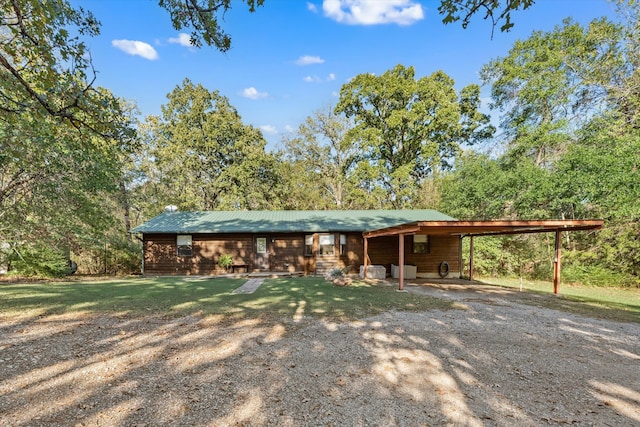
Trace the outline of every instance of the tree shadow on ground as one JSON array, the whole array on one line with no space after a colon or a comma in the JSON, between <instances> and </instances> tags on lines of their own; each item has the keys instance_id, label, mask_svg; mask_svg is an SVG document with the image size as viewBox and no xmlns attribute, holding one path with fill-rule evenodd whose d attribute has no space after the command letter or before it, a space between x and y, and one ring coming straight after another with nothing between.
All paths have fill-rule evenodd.
<instances>
[{"instance_id":1,"label":"tree shadow on ground","mask_svg":"<svg viewBox=\"0 0 640 427\"><path fill-rule=\"evenodd\" d=\"M640 358L639 326L595 321L531 306L522 308L482 302L486 295L467 302L467 310L383 311L363 319L317 316L313 301L302 299L278 315L258 316L267 295L256 295L256 305L237 316L220 313L159 314L70 312L2 320L0 344L0 424L15 425L364 425L478 425L601 424L631 425L640 422L640 385L635 369ZM277 289L281 282L273 287L274 301L288 301L284 295L303 296L304 291ZM305 292L329 292L319 285Z\"/></svg>"}]
</instances>

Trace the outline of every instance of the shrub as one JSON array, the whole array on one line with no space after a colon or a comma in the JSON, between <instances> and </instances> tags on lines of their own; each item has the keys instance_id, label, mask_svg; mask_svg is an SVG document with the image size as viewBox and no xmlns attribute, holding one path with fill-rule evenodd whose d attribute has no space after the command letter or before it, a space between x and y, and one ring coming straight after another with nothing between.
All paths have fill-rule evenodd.
<instances>
[{"instance_id":1,"label":"shrub","mask_svg":"<svg viewBox=\"0 0 640 427\"><path fill-rule=\"evenodd\" d=\"M219 266L226 270L232 266L233 264L233 259L231 255L229 254L223 254L219 257L218 264Z\"/></svg>"},{"instance_id":2,"label":"shrub","mask_svg":"<svg viewBox=\"0 0 640 427\"><path fill-rule=\"evenodd\" d=\"M105 236L105 241L82 242L84 243L75 251L72 257L78 264L78 274L133 274L140 273L141 263L141 243L137 240L131 240L128 235L122 233Z\"/></svg>"},{"instance_id":3,"label":"shrub","mask_svg":"<svg viewBox=\"0 0 640 427\"><path fill-rule=\"evenodd\" d=\"M19 276L32 277L61 277L70 273L70 267L68 258L64 252L55 248L44 245L39 245L31 247L25 246L15 248L15 251L9 256L10 274Z\"/></svg>"},{"instance_id":4,"label":"shrub","mask_svg":"<svg viewBox=\"0 0 640 427\"><path fill-rule=\"evenodd\" d=\"M337 268L332 270L325 274L325 280L333 282L334 285L339 286L347 286L351 284L351 279L345 275L345 271Z\"/></svg>"},{"instance_id":5,"label":"shrub","mask_svg":"<svg viewBox=\"0 0 640 427\"><path fill-rule=\"evenodd\" d=\"M327 273L325 275L325 279L330 281L336 279L340 278L344 276L344 271L341 269L336 268L331 270Z\"/></svg>"},{"instance_id":6,"label":"shrub","mask_svg":"<svg viewBox=\"0 0 640 427\"><path fill-rule=\"evenodd\" d=\"M612 270L597 264L593 265L570 264L562 266L562 280L569 283L575 283L587 286L604 286L627 287L640 287L638 280L632 275Z\"/></svg>"}]
</instances>

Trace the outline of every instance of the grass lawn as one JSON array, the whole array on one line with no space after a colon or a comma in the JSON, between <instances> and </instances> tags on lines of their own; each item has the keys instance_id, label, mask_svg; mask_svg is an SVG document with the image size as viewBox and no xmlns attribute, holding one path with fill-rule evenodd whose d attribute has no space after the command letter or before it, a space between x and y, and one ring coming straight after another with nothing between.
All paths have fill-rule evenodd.
<instances>
[{"instance_id":1,"label":"grass lawn","mask_svg":"<svg viewBox=\"0 0 640 427\"><path fill-rule=\"evenodd\" d=\"M75 312L181 315L196 313L209 314L221 314L242 317L275 316L294 317L307 316L350 319L367 317L391 310L407 310L420 311L432 309L444 309L453 307L452 303L428 297L396 292L393 287L356 282L349 287L337 287L319 277L267 279L254 294L232 294L233 290L245 283L244 279L218 278L162 277L158 278L127 278L103 280L76 280L68 282L0 283L0 316L34 316Z\"/></svg>"},{"instance_id":2,"label":"grass lawn","mask_svg":"<svg viewBox=\"0 0 640 427\"><path fill-rule=\"evenodd\" d=\"M144 314L178 316L195 313L208 314L220 314L231 317L262 317L299 318L306 316L340 319L353 319L369 317L391 310L425 311L432 309L454 308L454 303L421 295L395 292L395 286L375 285L357 281L347 287L338 287L318 277L268 279L252 294L234 294L233 290L245 283L246 279L203 277L167 277L151 278L133 277L97 280L78 278L68 282L46 281L31 283L0 283L0 317L29 316L70 313L112 313L138 315ZM592 317L640 323L640 289L603 288L562 285L560 298L536 298L535 295L552 294L553 286L548 282L523 281L523 289L528 291L518 298L519 302L567 311ZM519 289L520 279L482 279L484 283Z\"/></svg>"},{"instance_id":3,"label":"grass lawn","mask_svg":"<svg viewBox=\"0 0 640 427\"><path fill-rule=\"evenodd\" d=\"M612 320L632 321L640 324L640 288L601 287L561 284L559 290L559 298L546 304L551 308L557 308L582 314L608 318ZM548 281L540 281L522 280L522 286L523 290L540 294L553 294L553 283ZM511 288L520 288L520 279L514 278L481 278L480 282Z\"/></svg>"}]
</instances>

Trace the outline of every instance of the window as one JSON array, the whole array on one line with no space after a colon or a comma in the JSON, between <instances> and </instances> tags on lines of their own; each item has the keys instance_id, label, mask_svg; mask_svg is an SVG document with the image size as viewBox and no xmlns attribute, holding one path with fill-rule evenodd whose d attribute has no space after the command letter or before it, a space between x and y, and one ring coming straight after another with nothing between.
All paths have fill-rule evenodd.
<instances>
[{"instance_id":1,"label":"window","mask_svg":"<svg viewBox=\"0 0 640 427\"><path fill-rule=\"evenodd\" d=\"M263 254L267 253L267 238L265 237L260 237L256 238L256 252L259 254Z\"/></svg>"},{"instance_id":2,"label":"window","mask_svg":"<svg viewBox=\"0 0 640 427\"><path fill-rule=\"evenodd\" d=\"M429 235L413 235L413 254L429 254Z\"/></svg>"},{"instance_id":3,"label":"window","mask_svg":"<svg viewBox=\"0 0 640 427\"><path fill-rule=\"evenodd\" d=\"M192 245L192 235L177 235L177 256L193 256Z\"/></svg>"},{"instance_id":4,"label":"window","mask_svg":"<svg viewBox=\"0 0 640 427\"><path fill-rule=\"evenodd\" d=\"M313 254L313 235L306 235L305 238L305 256L312 256Z\"/></svg>"},{"instance_id":5,"label":"window","mask_svg":"<svg viewBox=\"0 0 640 427\"><path fill-rule=\"evenodd\" d=\"M347 236L343 234L340 234L340 254L342 255L346 255L347 251Z\"/></svg>"},{"instance_id":6,"label":"window","mask_svg":"<svg viewBox=\"0 0 640 427\"><path fill-rule=\"evenodd\" d=\"M330 234L321 234L319 237L319 252L321 256L330 256L335 254L335 236Z\"/></svg>"}]
</instances>

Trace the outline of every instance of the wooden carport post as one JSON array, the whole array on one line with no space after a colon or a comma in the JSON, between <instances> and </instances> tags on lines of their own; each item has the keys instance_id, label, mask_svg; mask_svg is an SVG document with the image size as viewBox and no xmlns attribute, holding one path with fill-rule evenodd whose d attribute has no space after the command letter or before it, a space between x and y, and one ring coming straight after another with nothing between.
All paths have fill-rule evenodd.
<instances>
[{"instance_id":1,"label":"wooden carport post","mask_svg":"<svg viewBox=\"0 0 640 427\"><path fill-rule=\"evenodd\" d=\"M404 289L404 234L399 234L399 291L403 291Z\"/></svg>"},{"instance_id":2,"label":"wooden carport post","mask_svg":"<svg viewBox=\"0 0 640 427\"><path fill-rule=\"evenodd\" d=\"M368 238L364 237L364 254L363 275L363 279L365 279L366 281L367 276L368 256Z\"/></svg>"},{"instance_id":3,"label":"wooden carport post","mask_svg":"<svg viewBox=\"0 0 640 427\"><path fill-rule=\"evenodd\" d=\"M474 236L470 234L470 248L469 275L469 281L473 281L474 271L473 255L474 253Z\"/></svg>"},{"instance_id":4,"label":"wooden carport post","mask_svg":"<svg viewBox=\"0 0 640 427\"><path fill-rule=\"evenodd\" d=\"M556 230L555 241L554 271L553 273L554 275L553 279L554 289L554 294L558 294L559 292L560 279L561 269L561 230Z\"/></svg>"}]
</instances>

